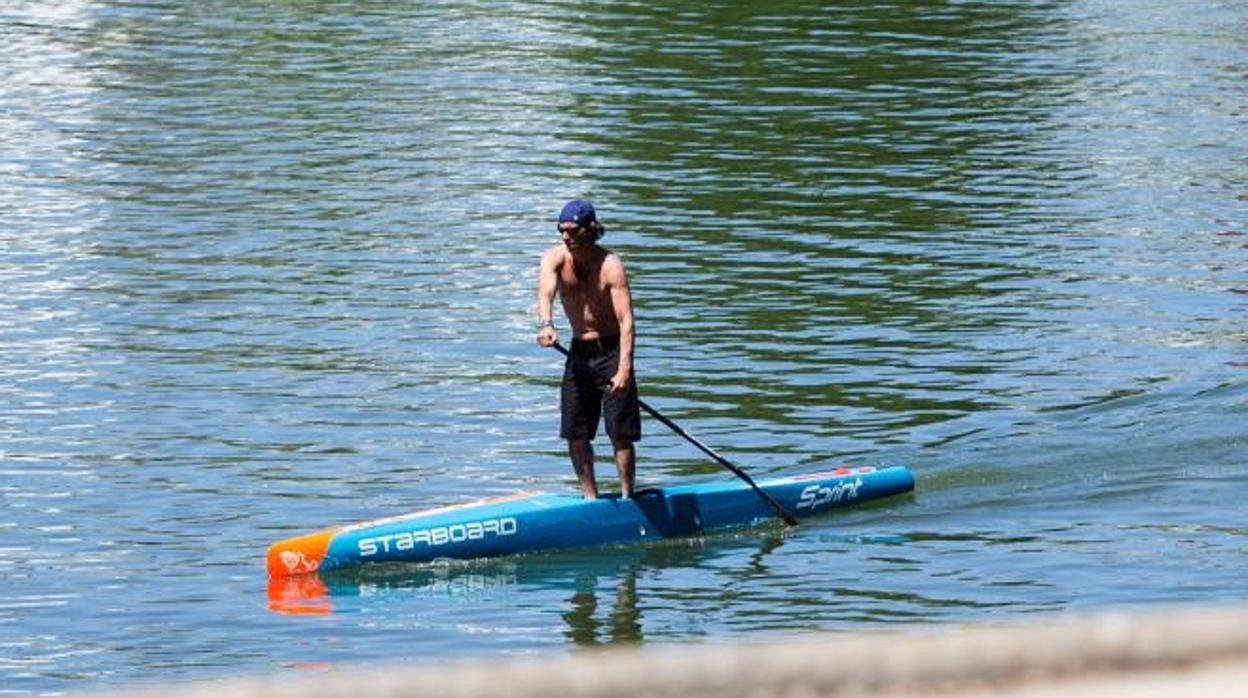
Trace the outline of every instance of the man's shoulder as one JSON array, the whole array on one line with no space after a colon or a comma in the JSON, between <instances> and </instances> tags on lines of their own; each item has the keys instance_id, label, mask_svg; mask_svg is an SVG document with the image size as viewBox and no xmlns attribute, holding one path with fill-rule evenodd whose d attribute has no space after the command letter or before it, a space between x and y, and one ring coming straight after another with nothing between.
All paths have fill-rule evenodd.
<instances>
[{"instance_id":1,"label":"man's shoulder","mask_svg":"<svg viewBox=\"0 0 1248 698\"><path fill-rule=\"evenodd\" d=\"M558 262L565 258L567 254L567 250L565 246L561 244L557 244L550 247L542 253L542 258L543 262Z\"/></svg>"},{"instance_id":2,"label":"man's shoulder","mask_svg":"<svg viewBox=\"0 0 1248 698\"><path fill-rule=\"evenodd\" d=\"M605 266L609 264L623 266L623 260L620 255L610 249L600 246L599 249Z\"/></svg>"},{"instance_id":3,"label":"man's shoulder","mask_svg":"<svg viewBox=\"0 0 1248 698\"><path fill-rule=\"evenodd\" d=\"M612 283L627 283L627 274L622 258L614 252L605 248L600 248L603 255L601 265L601 269L604 277Z\"/></svg>"}]
</instances>

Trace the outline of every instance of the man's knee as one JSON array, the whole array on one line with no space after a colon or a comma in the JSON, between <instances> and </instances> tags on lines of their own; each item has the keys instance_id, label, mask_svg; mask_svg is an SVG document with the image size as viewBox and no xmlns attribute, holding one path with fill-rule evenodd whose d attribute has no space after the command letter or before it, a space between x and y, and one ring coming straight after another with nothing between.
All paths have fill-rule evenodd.
<instances>
[{"instance_id":1,"label":"man's knee","mask_svg":"<svg viewBox=\"0 0 1248 698\"><path fill-rule=\"evenodd\" d=\"M621 437L613 436L611 440L614 451L625 451L634 449L635 440L628 437Z\"/></svg>"}]
</instances>

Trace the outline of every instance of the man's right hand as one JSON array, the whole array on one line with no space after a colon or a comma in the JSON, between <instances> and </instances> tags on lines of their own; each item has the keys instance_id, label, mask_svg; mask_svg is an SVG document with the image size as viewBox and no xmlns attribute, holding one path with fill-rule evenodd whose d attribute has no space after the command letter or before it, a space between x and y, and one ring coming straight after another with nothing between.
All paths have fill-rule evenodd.
<instances>
[{"instance_id":1,"label":"man's right hand","mask_svg":"<svg viewBox=\"0 0 1248 698\"><path fill-rule=\"evenodd\" d=\"M550 326L544 326L539 331L536 337L538 344L545 348L551 347L557 340L557 334L554 327Z\"/></svg>"}]
</instances>

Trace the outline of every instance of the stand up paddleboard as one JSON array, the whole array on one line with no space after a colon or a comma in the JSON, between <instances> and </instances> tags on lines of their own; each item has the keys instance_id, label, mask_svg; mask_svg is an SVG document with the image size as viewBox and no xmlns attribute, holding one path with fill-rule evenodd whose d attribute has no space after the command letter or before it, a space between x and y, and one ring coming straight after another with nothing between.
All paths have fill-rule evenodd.
<instances>
[{"instance_id":1,"label":"stand up paddleboard","mask_svg":"<svg viewBox=\"0 0 1248 698\"><path fill-rule=\"evenodd\" d=\"M280 541L269 547L266 566L272 579L377 562L421 562L442 559L471 559L568 548L645 541L756 525L778 517L777 510L742 481L730 481L644 489L628 500L613 495L590 501L573 495L527 492L328 529ZM803 517L908 492L914 488L914 478L905 467L849 468L758 481L757 485L794 517Z\"/></svg>"}]
</instances>

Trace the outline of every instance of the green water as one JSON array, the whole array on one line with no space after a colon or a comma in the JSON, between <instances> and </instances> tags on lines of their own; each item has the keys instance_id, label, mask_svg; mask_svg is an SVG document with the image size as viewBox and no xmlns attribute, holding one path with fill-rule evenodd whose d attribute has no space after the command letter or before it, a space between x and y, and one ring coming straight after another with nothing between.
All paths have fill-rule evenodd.
<instances>
[{"instance_id":1,"label":"green water","mask_svg":"<svg viewBox=\"0 0 1248 698\"><path fill-rule=\"evenodd\" d=\"M562 653L599 645L764 642L816 632L1244 598L1248 472L1248 180L1246 176L1248 14L1241 5L1138 2L703 3L155 3L0 2L0 583L0 693L52 692L328 665ZM630 272L638 316L638 369L644 398L757 475L798 473L834 465L908 464L919 478L917 495L801 525L639 548L569 553L436 568L375 570L328 579L320 616L271 612L261 556L272 540L326 526L527 489L575 491L557 431L558 356L532 343L536 265L563 200L591 197ZM647 421L639 459L642 484L704 481L727 475L657 423Z\"/></svg>"}]
</instances>

